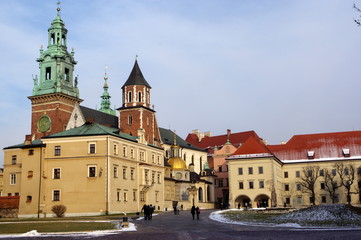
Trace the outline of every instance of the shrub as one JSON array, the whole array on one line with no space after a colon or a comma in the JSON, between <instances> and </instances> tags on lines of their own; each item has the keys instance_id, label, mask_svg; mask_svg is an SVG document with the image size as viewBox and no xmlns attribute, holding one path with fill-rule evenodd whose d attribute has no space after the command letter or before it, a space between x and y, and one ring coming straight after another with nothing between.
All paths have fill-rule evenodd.
<instances>
[{"instance_id":1,"label":"shrub","mask_svg":"<svg viewBox=\"0 0 361 240\"><path fill-rule=\"evenodd\" d=\"M53 213L58 217L63 217L67 209L66 206L62 205L54 205L51 210L52 210Z\"/></svg>"}]
</instances>

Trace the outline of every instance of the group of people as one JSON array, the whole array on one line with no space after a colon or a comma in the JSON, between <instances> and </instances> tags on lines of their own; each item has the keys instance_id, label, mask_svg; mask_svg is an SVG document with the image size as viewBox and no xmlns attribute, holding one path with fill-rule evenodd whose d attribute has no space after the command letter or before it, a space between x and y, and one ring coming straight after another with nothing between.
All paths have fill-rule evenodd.
<instances>
[{"instance_id":1,"label":"group of people","mask_svg":"<svg viewBox=\"0 0 361 240\"><path fill-rule=\"evenodd\" d=\"M193 220L195 219L195 213L197 216L197 220L199 220L200 210L200 208L198 206L196 207L193 205L191 209L191 212Z\"/></svg>"},{"instance_id":2,"label":"group of people","mask_svg":"<svg viewBox=\"0 0 361 240\"><path fill-rule=\"evenodd\" d=\"M141 211L144 212L144 220L150 220L152 219L152 215L154 211L154 206L153 208L152 204L148 205L144 204Z\"/></svg>"}]
</instances>

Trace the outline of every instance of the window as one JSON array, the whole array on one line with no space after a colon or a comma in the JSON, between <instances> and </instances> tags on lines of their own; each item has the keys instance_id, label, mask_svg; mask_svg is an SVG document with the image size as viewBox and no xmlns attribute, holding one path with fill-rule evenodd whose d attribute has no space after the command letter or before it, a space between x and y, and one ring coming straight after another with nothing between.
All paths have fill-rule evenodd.
<instances>
[{"instance_id":1,"label":"window","mask_svg":"<svg viewBox=\"0 0 361 240\"><path fill-rule=\"evenodd\" d=\"M69 72L70 72L68 68L65 68L64 75L64 80L69 82L70 80Z\"/></svg>"},{"instance_id":2,"label":"window","mask_svg":"<svg viewBox=\"0 0 361 240\"><path fill-rule=\"evenodd\" d=\"M324 169L321 169L320 172L320 176L324 176Z\"/></svg>"},{"instance_id":3,"label":"window","mask_svg":"<svg viewBox=\"0 0 361 240\"><path fill-rule=\"evenodd\" d=\"M16 165L17 161L17 155L12 155L12 165Z\"/></svg>"},{"instance_id":4,"label":"window","mask_svg":"<svg viewBox=\"0 0 361 240\"><path fill-rule=\"evenodd\" d=\"M157 175L157 182L160 184L161 183L160 178L161 174L159 172Z\"/></svg>"},{"instance_id":5,"label":"window","mask_svg":"<svg viewBox=\"0 0 361 240\"><path fill-rule=\"evenodd\" d=\"M90 143L89 146L89 153L91 154L95 154L96 152L96 144L94 143Z\"/></svg>"},{"instance_id":6,"label":"window","mask_svg":"<svg viewBox=\"0 0 361 240\"><path fill-rule=\"evenodd\" d=\"M264 182L265 181L261 180L259 182L259 188L264 188Z\"/></svg>"},{"instance_id":7,"label":"window","mask_svg":"<svg viewBox=\"0 0 361 240\"><path fill-rule=\"evenodd\" d=\"M138 102L142 102L142 93L140 92L138 92Z\"/></svg>"},{"instance_id":8,"label":"window","mask_svg":"<svg viewBox=\"0 0 361 240\"><path fill-rule=\"evenodd\" d=\"M130 172L131 176L131 180L134 180L134 169L131 169L131 174Z\"/></svg>"},{"instance_id":9,"label":"window","mask_svg":"<svg viewBox=\"0 0 361 240\"><path fill-rule=\"evenodd\" d=\"M32 200L32 196L27 196L27 198L26 202L31 202Z\"/></svg>"},{"instance_id":10,"label":"window","mask_svg":"<svg viewBox=\"0 0 361 240\"><path fill-rule=\"evenodd\" d=\"M299 184L296 184L296 187L297 191L301 191L301 184L297 183Z\"/></svg>"},{"instance_id":11,"label":"window","mask_svg":"<svg viewBox=\"0 0 361 240\"><path fill-rule=\"evenodd\" d=\"M133 122L132 115L129 115L128 118L128 125L132 125L132 120Z\"/></svg>"},{"instance_id":12,"label":"window","mask_svg":"<svg viewBox=\"0 0 361 240\"><path fill-rule=\"evenodd\" d=\"M53 201L60 201L60 190L53 190Z\"/></svg>"},{"instance_id":13,"label":"window","mask_svg":"<svg viewBox=\"0 0 361 240\"><path fill-rule=\"evenodd\" d=\"M284 187L285 185L285 191L289 191L289 184L285 184Z\"/></svg>"},{"instance_id":14,"label":"window","mask_svg":"<svg viewBox=\"0 0 361 240\"><path fill-rule=\"evenodd\" d=\"M132 102L132 93L130 90L128 93L128 102Z\"/></svg>"},{"instance_id":15,"label":"window","mask_svg":"<svg viewBox=\"0 0 361 240\"><path fill-rule=\"evenodd\" d=\"M219 165L218 168L218 172L222 172L222 165Z\"/></svg>"},{"instance_id":16,"label":"window","mask_svg":"<svg viewBox=\"0 0 361 240\"><path fill-rule=\"evenodd\" d=\"M46 67L45 70L45 80L50 80L51 78L51 67Z\"/></svg>"},{"instance_id":17,"label":"window","mask_svg":"<svg viewBox=\"0 0 361 240\"><path fill-rule=\"evenodd\" d=\"M284 172L284 178L288 178L288 172Z\"/></svg>"},{"instance_id":18,"label":"window","mask_svg":"<svg viewBox=\"0 0 361 240\"><path fill-rule=\"evenodd\" d=\"M159 202L159 193L157 190L155 193L155 201L158 202Z\"/></svg>"},{"instance_id":19,"label":"window","mask_svg":"<svg viewBox=\"0 0 361 240\"><path fill-rule=\"evenodd\" d=\"M33 171L28 171L28 178L32 178L33 176Z\"/></svg>"},{"instance_id":20,"label":"window","mask_svg":"<svg viewBox=\"0 0 361 240\"><path fill-rule=\"evenodd\" d=\"M239 182L239 189L244 189L244 185L243 182Z\"/></svg>"},{"instance_id":21,"label":"window","mask_svg":"<svg viewBox=\"0 0 361 240\"><path fill-rule=\"evenodd\" d=\"M263 167L258 167L258 172L259 174L263 174Z\"/></svg>"},{"instance_id":22,"label":"window","mask_svg":"<svg viewBox=\"0 0 361 240\"><path fill-rule=\"evenodd\" d=\"M349 175L349 169L347 168L344 169L344 174L347 175Z\"/></svg>"},{"instance_id":23,"label":"window","mask_svg":"<svg viewBox=\"0 0 361 240\"><path fill-rule=\"evenodd\" d=\"M118 178L118 166L114 166L113 169L113 174L114 178Z\"/></svg>"},{"instance_id":24,"label":"window","mask_svg":"<svg viewBox=\"0 0 361 240\"><path fill-rule=\"evenodd\" d=\"M157 156L157 163L160 164L160 156Z\"/></svg>"},{"instance_id":25,"label":"window","mask_svg":"<svg viewBox=\"0 0 361 240\"><path fill-rule=\"evenodd\" d=\"M127 179L126 170L126 168L123 168L123 179Z\"/></svg>"},{"instance_id":26,"label":"window","mask_svg":"<svg viewBox=\"0 0 361 240\"><path fill-rule=\"evenodd\" d=\"M152 154L152 163L155 163L155 156L156 155Z\"/></svg>"},{"instance_id":27,"label":"window","mask_svg":"<svg viewBox=\"0 0 361 240\"><path fill-rule=\"evenodd\" d=\"M96 166L88 166L88 177L96 177Z\"/></svg>"},{"instance_id":28,"label":"window","mask_svg":"<svg viewBox=\"0 0 361 240\"><path fill-rule=\"evenodd\" d=\"M125 146L123 146L123 157L127 157L127 147Z\"/></svg>"},{"instance_id":29,"label":"window","mask_svg":"<svg viewBox=\"0 0 361 240\"><path fill-rule=\"evenodd\" d=\"M116 193L117 201L121 201L120 197L121 191L120 189L117 189L117 195Z\"/></svg>"},{"instance_id":30,"label":"window","mask_svg":"<svg viewBox=\"0 0 361 240\"><path fill-rule=\"evenodd\" d=\"M53 179L60 179L61 177L60 172L61 174L60 168L54 168L53 171Z\"/></svg>"},{"instance_id":31,"label":"window","mask_svg":"<svg viewBox=\"0 0 361 240\"><path fill-rule=\"evenodd\" d=\"M243 168L238 168L238 173L239 175L243 175Z\"/></svg>"},{"instance_id":32,"label":"window","mask_svg":"<svg viewBox=\"0 0 361 240\"><path fill-rule=\"evenodd\" d=\"M226 187L229 187L229 178L226 178Z\"/></svg>"},{"instance_id":33,"label":"window","mask_svg":"<svg viewBox=\"0 0 361 240\"><path fill-rule=\"evenodd\" d=\"M337 195L335 195L335 200L334 198L336 204L337 203L339 202L339 196Z\"/></svg>"},{"instance_id":34,"label":"window","mask_svg":"<svg viewBox=\"0 0 361 240\"><path fill-rule=\"evenodd\" d=\"M218 181L218 185L219 187L223 187L223 179L219 179Z\"/></svg>"},{"instance_id":35,"label":"window","mask_svg":"<svg viewBox=\"0 0 361 240\"><path fill-rule=\"evenodd\" d=\"M16 175L17 174L13 173L11 174L10 175L10 185L15 185L16 183Z\"/></svg>"},{"instance_id":36,"label":"window","mask_svg":"<svg viewBox=\"0 0 361 240\"><path fill-rule=\"evenodd\" d=\"M254 183L255 182L251 181L249 183L249 189L254 189Z\"/></svg>"},{"instance_id":37,"label":"window","mask_svg":"<svg viewBox=\"0 0 361 240\"><path fill-rule=\"evenodd\" d=\"M124 192L123 195L123 201L126 202L127 202L127 192Z\"/></svg>"},{"instance_id":38,"label":"window","mask_svg":"<svg viewBox=\"0 0 361 240\"><path fill-rule=\"evenodd\" d=\"M249 167L248 170L248 174L251 175L253 174L253 167Z\"/></svg>"},{"instance_id":39,"label":"window","mask_svg":"<svg viewBox=\"0 0 361 240\"><path fill-rule=\"evenodd\" d=\"M314 159L314 156L315 152L313 151L308 151L307 154L308 159Z\"/></svg>"},{"instance_id":40,"label":"window","mask_svg":"<svg viewBox=\"0 0 361 240\"><path fill-rule=\"evenodd\" d=\"M28 155L33 155L34 154L34 150L32 149L31 148L28 152Z\"/></svg>"},{"instance_id":41,"label":"window","mask_svg":"<svg viewBox=\"0 0 361 240\"><path fill-rule=\"evenodd\" d=\"M155 183L155 172L152 172L152 184Z\"/></svg>"},{"instance_id":42,"label":"window","mask_svg":"<svg viewBox=\"0 0 361 240\"><path fill-rule=\"evenodd\" d=\"M325 183L321 183L320 186L321 189L325 189Z\"/></svg>"},{"instance_id":43,"label":"window","mask_svg":"<svg viewBox=\"0 0 361 240\"><path fill-rule=\"evenodd\" d=\"M342 149L342 150L344 157L350 157L350 150L348 149Z\"/></svg>"},{"instance_id":44,"label":"window","mask_svg":"<svg viewBox=\"0 0 361 240\"><path fill-rule=\"evenodd\" d=\"M14 196L20 196L18 192L16 192L15 191Z\"/></svg>"},{"instance_id":45,"label":"window","mask_svg":"<svg viewBox=\"0 0 361 240\"><path fill-rule=\"evenodd\" d=\"M332 176L336 176L336 169L332 169Z\"/></svg>"},{"instance_id":46,"label":"window","mask_svg":"<svg viewBox=\"0 0 361 240\"><path fill-rule=\"evenodd\" d=\"M60 156L61 154L61 146L55 146L54 149L54 156Z\"/></svg>"},{"instance_id":47,"label":"window","mask_svg":"<svg viewBox=\"0 0 361 240\"><path fill-rule=\"evenodd\" d=\"M118 155L118 144L114 144L113 149L114 155Z\"/></svg>"},{"instance_id":48,"label":"window","mask_svg":"<svg viewBox=\"0 0 361 240\"><path fill-rule=\"evenodd\" d=\"M295 199L297 200L297 204L301 205L302 203L302 198L303 197L299 196Z\"/></svg>"},{"instance_id":49,"label":"window","mask_svg":"<svg viewBox=\"0 0 361 240\"><path fill-rule=\"evenodd\" d=\"M144 151L140 151L139 153L140 159L141 161L145 161L145 152Z\"/></svg>"},{"instance_id":50,"label":"window","mask_svg":"<svg viewBox=\"0 0 361 240\"><path fill-rule=\"evenodd\" d=\"M136 201L137 197L136 198L137 194L137 191L135 190L133 190L133 201Z\"/></svg>"},{"instance_id":51,"label":"window","mask_svg":"<svg viewBox=\"0 0 361 240\"><path fill-rule=\"evenodd\" d=\"M322 203L326 203L327 201L327 200L326 196L321 196L321 199Z\"/></svg>"},{"instance_id":52,"label":"window","mask_svg":"<svg viewBox=\"0 0 361 240\"><path fill-rule=\"evenodd\" d=\"M141 191L140 194L140 200L141 202L145 202L145 196L144 192Z\"/></svg>"},{"instance_id":53,"label":"window","mask_svg":"<svg viewBox=\"0 0 361 240\"><path fill-rule=\"evenodd\" d=\"M131 158L134 158L134 150L135 149L131 148Z\"/></svg>"},{"instance_id":54,"label":"window","mask_svg":"<svg viewBox=\"0 0 361 240\"><path fill-rule=\"evenodd\" d=\"M296 171L296 177L299 178L300 178L300 171Z\"/></svg>"},{"instance_id":55,"label":"window","mask_svg":"<svg viewBox=\"0 0 361 240\"><path fill-rule=\"evenodd\" d=\"M289 205L290 203L290 198L288 196L285 200L285 203Z\"/></svg>"}]
</instances>

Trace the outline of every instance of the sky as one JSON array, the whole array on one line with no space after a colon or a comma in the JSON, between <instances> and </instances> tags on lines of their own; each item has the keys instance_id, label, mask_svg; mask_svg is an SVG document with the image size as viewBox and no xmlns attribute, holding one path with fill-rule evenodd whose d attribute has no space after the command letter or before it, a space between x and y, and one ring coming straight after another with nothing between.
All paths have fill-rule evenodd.
<instances>
[{"instance_id":1,"label":"sky","mask_svg":"<svg viewBox=\"0 0 361 240\"><path fill-rule=\"evenodd\" d=\"M158 126L176 131L183 139L193 130L198 129L202 132L211 131L213 135L226 134L226 130L231 129L232 133L253 130L270 144L278 144L282 141L288 141L292 135L361 130L361 112L359 106L361 99L361 69L360 65L361 47L361 29L354 22L361 14L353 9L353 3L361 7L361 0L161 0L62 0L61 5L61 16L68 30L68 50L75 49L75 59L78 63L75 67L74 76L78 75L80 98L84 100L81 105L99 109L103 87L104 68L107 64L109 90L112 106L121 107L121 87L128 78L137 54L139 65L147 82L152 86L152 103L156 107ZM0 113L0 148L24 142L25 134L30 134L31 102L27 97L31 96L33 84L32 75L40 74L37 61L41 44L47 47L48 29L57 12L56 0L0 0Z\"/></svg>"}]
</instances>

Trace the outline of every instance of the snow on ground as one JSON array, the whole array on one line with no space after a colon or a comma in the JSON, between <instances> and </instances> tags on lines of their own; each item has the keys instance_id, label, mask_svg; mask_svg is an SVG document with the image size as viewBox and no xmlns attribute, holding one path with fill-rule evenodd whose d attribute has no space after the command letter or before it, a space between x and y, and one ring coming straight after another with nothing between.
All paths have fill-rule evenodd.
<instances>
[{"instance_id":1,"label":"snow on ground","mask_svg":"<svg viewBox=\"0 0 361 240\"><path fill-rule=\"evenodd\" d=\"M232 224L252 226L279 227L288 227L297 229L301 228L314 229L312 230L329 228L325 227L309 226L303 226L294 222L313 221L333 221L337 222L342 221L361 221L361 215L354 212L352 208L346 205L339 205L335 204L333 205L320 205L305 209L285 214L275 217L275 223L261 223L234 221L227 218L223 217L222 213L228 211L244 211L241 209L232 209L221 211L216 211L210 214L209 218L219 222ZM347 228L343 227L332 227L332 230L339 229L345 230L348 229L355 229L355 227L351 227ZM282 223L278 224L277 221L286 221L291 220L293 221L289 223Z\"/></svg>"},{"instance_id":2,"label":"snow on ground","mask_svg":"<svg viewBox=\"0 0 361 240\"><path fill-rule=\"evenodd\" d=\"M361 221L361 215L358 214L351 210L351 208L345 205L333 204L335 205L321 205L315 206L302 210L290 213L285 214L274 218L277 220L292 220L296 219L299 221L342 221L346 220L351 221Z\"/></svg>"}]
</instances>

